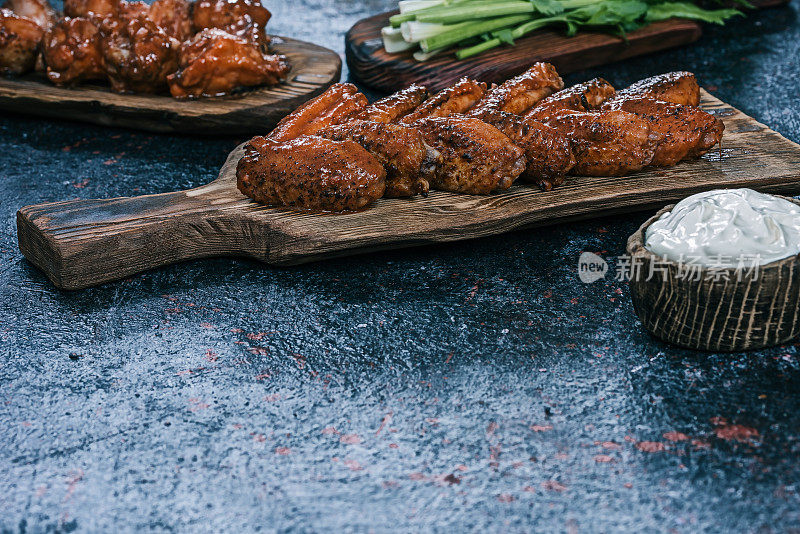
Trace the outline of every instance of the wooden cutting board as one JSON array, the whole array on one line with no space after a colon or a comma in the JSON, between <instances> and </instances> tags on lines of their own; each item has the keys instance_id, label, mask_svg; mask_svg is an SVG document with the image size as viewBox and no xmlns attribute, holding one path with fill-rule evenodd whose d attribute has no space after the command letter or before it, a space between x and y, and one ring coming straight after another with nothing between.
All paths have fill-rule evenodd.
<instances>
[{"instance_id":1,"label":"wooden cutting board","mask_svg":"<svg viewBox=\"0 0 800 534\"><path fill-rule=\"evenodd\" d=\"M273 46L274 52L288 56L292 66L287 82L275 86L246 90L238 95L189 101L175 99L168 95L118 94L110 91L107 85L97 83L80 85L74 88L58 87L48 82L43 74L36 73L13 79L0 77L0 109L51 118L76 120L104 125L120 126L156 132L179 132L197 135L232 135L257 133L270 130L279 120L308 100L321 93L341 77L342 60L335 52L314 44L293 39L276 37Z\"/></svg>"},{"instance_id":2,"label":"wooden cutting board","mask_svg":"<svg viewBox=\"0 0 800 534\"><path fill-rule=\"evenodd\" d=\"M552 30L541 30L515 41L515 47L502 46L465 60L459 61L450 53L437 56L425 62L417 62L410 53L390 54L384 50L380 30L389 24L389 17L398 12L382 14L359 21L346 33L346 58L349 70L359 81L381 91L394 92L413 83L425 85L433 92L438 92L465 76L489 83L500 83L520 73L537 61L545 61L553 64L561 75L587 68L687 44L695 41L701 37L701 26L696 22L675 19L659 22L628 34L627 41L604 33L582 32L574 37L566 37L563 32Z\"/></svg>"},{"instance_id":3,"label":"wooden cutting board","mask_svg":"<svg viewBox=\"0 0 800 534\"><path fill-rule=\"evenodd\" d=\"M514 47L502 46L469 59L458 61L453 54L443 54L425 62L415 61L410 52L389 55L383 48L380 29L389 24L389 18L398 11L378 15L358 21L346 34L346 58L350 72L364 84L388 93L404 88L413 83L420 83L436 93L464 76L490 83L500 83L520 73L537 61L551 62L563 74L683 45L696 41L702 34L701 24L688 20L674 19L655 23L627 35L627 40L603 33L581 32L573 37L566 37L563 32L542 29L516 41ZM757 9L786 5L789 0L751 0Z\"/></svg>"},{"instance_id":4,"label":"wooden cutting board","mask_svg":"<svg viewBox=\"0 0 800 534\"><path fill-rule=\"evenodd\" d=\"M17 213L19 249L61 289L79 289L130 276L145 270L185 260L215 256L246 256L276 265L290 265L370 251L476 238L531 227L660 207L694 193L719 187L750 187L764 192L800 194L800 147L737 110L704 92L701 106L724 120L726 128L722 147L693 162L684 162L673 168L648 170L626 177L570 177L564 185L546 193L528 185L516 185L506 192L490 196L475 196L433 191L428 198L382 199L363 212L336 215L305 213L262 206L243 196L236 188L235 168L243 152L242 146L231 152L215 182L192 190L146 196L100 200L75 200L24 207Z\"/></svg>"}]
</instances>

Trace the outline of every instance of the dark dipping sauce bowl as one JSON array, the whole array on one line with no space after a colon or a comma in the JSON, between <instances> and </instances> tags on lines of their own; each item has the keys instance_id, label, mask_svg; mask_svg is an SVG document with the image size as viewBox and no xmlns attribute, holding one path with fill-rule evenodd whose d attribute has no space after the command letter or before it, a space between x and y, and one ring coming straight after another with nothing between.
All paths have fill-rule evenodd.
<instances>
[{"instance_id":1,"label":"dark dipping sauce bowl","mask_svg":"<svg viewBox=\"0 0 800 534\"><path fill-rule=\"evenodd\" d=\"M644 247L647 228L675 206L670 204L647 220L627 241L627 252L630 258L630 285L633 304L637 315L647 330L656 337L674 345L695 350L722 352L733 352L757 349L783 344L800 335L800 254L766 264L737 269L681 264L656 255ZM775 195L799 205L798 201L792 198Z\"/></svg>"}]
</instances>

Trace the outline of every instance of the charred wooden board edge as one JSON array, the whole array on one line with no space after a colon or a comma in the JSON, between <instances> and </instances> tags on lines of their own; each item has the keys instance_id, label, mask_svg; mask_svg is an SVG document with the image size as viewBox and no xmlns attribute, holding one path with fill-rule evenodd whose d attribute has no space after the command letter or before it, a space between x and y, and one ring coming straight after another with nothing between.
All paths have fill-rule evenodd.
<instances>
[{"instance_id":1,"label":"charred wooden board edge","mask_svg":"<svg viewBox=\"0 0 800 534\"><path fill-rule=\"evenodd\" d=\"M554 64L559 71L564 74L690 43L700 38L703 29L697 22L679 19L658 22L628 34L627 40L601 33L583 32L574 37L566 37L561 33L551 30L541 30L516 41L514 47L501 47L459 62L450 54L424 62L416 62L410 53L388 54L382 48L380 29L387 24L390 16L397 12L390 12L364 19L356 23L346 34L345 51L348 67L353 76L364 84L383 91L392 92L414 83L427 85L431 91L439 91L463 76L467 76L490 83L499 83L522 72L534 61L546 61Z\"/></svg>"},{"instance_id":2,"label":"charred wooden board edge","mask_svg":"<svg viewBox=\"0 0 800 534\"><path fill-rule=\"evenodd\" d=\"M240 95L187 101L178 100L166 95L118 94L103 86L89 84L72 88L57 87L46 81L41 74L30 74L17 79L0 77L0 109L47 118L67 119L108 126L118 126L161 133L180 133L196 135L233 135L259 133L271 128L282 118L308 100L320 94L341 78L342 62L338 54L333 51L315 44L287 38L279 37L274 51L287 55L292 63L292 69L286 82L275 86L245 90Z\"/></svg>"},{"instance_id":3,"label":"charred wooden board edge","mask_svg":"<svg viewBox=\"0 0 800 534\"><path fill-rule=\"evenodd\" d=\"M186 260L216 256L246 256L274 265L295 265L323 259L376 251L477 238L522 229L658 207L691 194L717 187L750 187L769 193L800 193L800 146L704 92L702 107L724 119L730 135L726 147L696 162L685 162L670 170L655 170L619 178L572 178L564 185L546 194L529 185L516 185L506 192L486 197L434 192L427 198L383 199L363 212L342 215L314 214L263 206L248 199L236 189L235 168L243 153L242 145L230 154L215 181L192 190L137 197L102 200L79 200L27 206L18 212L18 239L22 253L61 289L79 289L126 277L145 270Z\"/></svg>"}]
</instances>

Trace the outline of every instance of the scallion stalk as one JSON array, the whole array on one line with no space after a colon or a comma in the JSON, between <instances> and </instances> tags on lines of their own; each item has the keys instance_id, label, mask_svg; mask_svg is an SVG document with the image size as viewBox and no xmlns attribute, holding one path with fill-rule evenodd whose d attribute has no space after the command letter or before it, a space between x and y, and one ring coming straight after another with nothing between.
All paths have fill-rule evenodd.
<instances>
[{"instance_id":1,"label":"scallion stalk","mask_svg":"<svg viewBox=\"0 0 800 534\"><path fill-rule=\"evenodd\" d=\"M420 46L423 51L427 52L455 45L459 42L479 35L524 22L530 20L531 16L521 15L504 17L495 19L474 21L456 25L451 25L448 30L426 39L420 41Z\"/></svg>"}]
</instances>

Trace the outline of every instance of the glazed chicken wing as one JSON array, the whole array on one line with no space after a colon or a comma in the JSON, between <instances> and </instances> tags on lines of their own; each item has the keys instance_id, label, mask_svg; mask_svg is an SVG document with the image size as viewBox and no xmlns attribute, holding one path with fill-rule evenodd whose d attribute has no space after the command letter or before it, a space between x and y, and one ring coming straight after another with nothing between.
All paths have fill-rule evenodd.
<instances>
[{"instance_id":1,"label":"glazed chicken wing","mask_svg":"<svg viewBox=\"0 0 800 534\"><path fill-rule=\"evenodd\" d=\"M84 80L105 79L105 73L100 30L95 22L87 18L71 18L67 17L55 24L45 36L43 42L43 57L46 68L46 73L49 80L56 85L70 85Z\"/></svg>"},{"instance_id":2,"label":"glazed chicken wing","mask_svg":"<svg viewBox=\"0 0 800 534\"><path fill-rule=\"evenodd\" d=\"M190 15L191 5L188 0L157 0L149 6L147 13L150 20L163 29L170 36L181 42L185 41L191 37L193 31L192 20Z\"/></svg>"},{"instance_id":3,"label":"glazed chicken wing","mask_svg":"<svg viewBox=\"0 0 800 534\"><path fill-rule=\"evenodd\" d=\"M56 13L46 0L7 0L3 7L10 10L19 16L24 17L33 21L45 31L51 28L57 19Z\"/></svg>"},{"instance_id":4,"label":"glazed chicken wing","mask_svg":"<svg viewBox=\"0 0 800 534\"><path fill-rule=\"evenodd\" d=\"M504 134L516 145L524 150L526 158L526 168L521 177L524 181L534 183L544 190L549 190L563 182L565 176L575 164L575 159L572 153L570 142L568 138L554 129L541 123L506 112L484 110L471 115L494 126Z\"/></svg>"},{"instance_id":5,"label":"glazed chicken wing","mask_svg":"<svg viewBox=\"0 0 800 534\"><path fill-rule=\"evenodd\" d=\"M0 74L21 74L32 70L35 66L40 44L44 31L37 23L30 19L18 15L7 9L0 9Z\"/></svg>"},{"instance_id":6,"label":"glazed chicken wing","mask_svg":"<svg viewBox=\"0 0 800 534\"><path fill-rule=\"evenodd\" d=\"M547 63L537 62L528 71L498 86L491 88L486 95L471 111L474 116L489 112L505 112L520 115L524 114L545 98L564 88L564 83L553 66Z\"/></svg>"},{"instance_id":7,"label":"glazed chicken wing","mask_svg":"<svg viewBox=\"0 0 800 534\"><path fill-rule=\"evenodd\" d=\"M199 0L194 5L192 18L194 27L196 31L208 28L218 28L238 36L246 38L259 44L268 45L269 39L265 32L266 26L272 14L257 0Z\"/></svg>"},{"instance_id":8,"label":"glazed chicken wing","mask_svg":"<svg viewBox=\"0 0 800 534\"><path fill-rule=\"evenodd\" d=\"M512 143L510 139L494 127L476 118L454 115L446 117L422 118L413 125L420 130L426 143L440 152L441 156L437 163L431 183L432 188L441 190L472 194L488 194L508 189L525 169L525 156L523 150Z\"/></svg>"},{"instance_id":9,"label":"glazed chicken wing","mask_svg":"<svg viewBox=\"0 0 800 534\"><path fill-rule=\"evenodd\" d=\"M720 141L724 128L722 121L696 107L670 103L642 97L629 96L614 98L602 105L600 110L620 110L637 115L648 123L652 132L659 138L651 166L671 166L688 157L699 157Z\"/></svg>"},{"instance_id":10,"label":"glazed chicken wing","mask_svg":"<svg viewBox=\"0 0 800 534\"><path fill-rule=\"evenodd\" d=\"M563 110L582 111L590 111L595 109L614 94L615 90L611 84L602 78L596 78L587 82L581 83L562 90L543 100L525 115L534 120L540 120Z\"/></svg>"},{"instance_id":11,"label":"glazed chicken wing","mask_svg":"<svg viewBox=\"0 0 800 534\"><path fill-rule=\"evenodd\" d=\"M110 16L114 17L118 16L120 9L120 0L64 0L64 12L67 17L96 17L102 19Z\"/></svg>"},{"instance_id":12,"label":"glazed chicken wing","mask_svg":"<svg viewBox=\"0 0 800 534\"><path fill-rule=\"evenodd\" d=\"M681 71L662 74L641 80L618 92L619 97L627 97L631 96L646 97L682 105L698 106L700 102L700 92L699 85L694 74L690 72Z\"/></svg>"},{"instance_id":13,"label":"glazed chicken wing","mask_svg":"<svg viewBox=\"0 0 800 534\"><path fill-rule=\"evenodd\" d=\"M103 55L107 74L113 91L124 93L129 92L155 93L167 88L167 76L177 70L178 64L180 43L152 22L142 16L129 22L121 24L103 39Z\"/></svg>"},{"instance_id":14,"label":"glazed chicken wing","mask_svg":"<svg viewBox=\"0 0 800 534\"><path fill-rule=\"evenodd\" d=\"M311 135L326 127L342 123L362 112L368 106L368 100L354 85L347 83L339 83L332 86L322 94L309 101L281 120L268 137L277 141L291 140L302 135Z\"/></svg>"},{"instance_id":15,"label":"glazed chicken wing","mask_svg":"<svg viewBox=\"0 0 800 534\"><path fill-rule=\"evenodd\" d=\"M640 170L651 163L656 149L658 138L651 130L647 122L633 114L624 111L586 112L564 110L544 120L545 124L549 125L567 137L570 141L576 164L572 170L572 174L594 176L619 176Z\"/></svg>"},{"instance_id":16,"label":"glazed chicken wing","mask_svg":"<svg viewBox=\"0 0 800 534\"><path fill-rule=\"evenodd\" d=\"M385 196L392 198L413 196L419 194L427 195L429 188L429 179L439 155L436 151L426 146L419 131L408 126L357 120L329 127L319 131L316 135L337 141L352 140L370 152L386 169L386 187Z\"/></svg>"},{"instance_id":17,"label":"glazed chicken wing","mask_svg":"<svg viewBox=\"0 0 800 534\"><path fill-rule=\"evenodd\" d=\"M359 114L355 118L386 124L396 122L415 110L424 102L428 95L427 88L413 83L411 86L371 104Z\"/></svg>"},{"instance_id":18,"label":"glazed chicken wing","mask_svg":"<svg viewBox=\"0 0 800 534\"><path fill-rule=\"evenodd\" d=\"M316 211L329 211L333 212L354 211L364 208L382 196L385 188L385 172L383 167L369 152L353 141L335 141L313 136L304 136L293 140L281 142L262 137L255 137L245 147L245 154L239 162L237 168L237 186L243 194L263 204L290 206Z\"/></svg>"},{"instance_id":19,"label":"glazed chicken wing","mask_svg":"<svg viewBox=\"0 0 800 534\"><path fill-rule=\"evenodd\" d=\"M482 99L486 93L486 84L462 77L455 85L443 90L427 100L413 112L401 118L399 122L405 124L411 124L423 118L429 118L444 117L455 114L462 114L466 112Z\"/></svg>"},{"instance_id":20,"label":"glazed chicken wing","mask_svg":"<svg viewBox=\"0 0 800 534\"><path fill-rule=\"evenodd\" d=\"M172 96L179 98L192 98L224 95L231 93L235 88L263 85L273 85L285 78L290 69L285 57L281 56L264 54L259 46L245 39L215 28L202 30L190 40L181 45L180 56L180 70L168 76L168 82Z\"/></svg>"}]
</instances>

